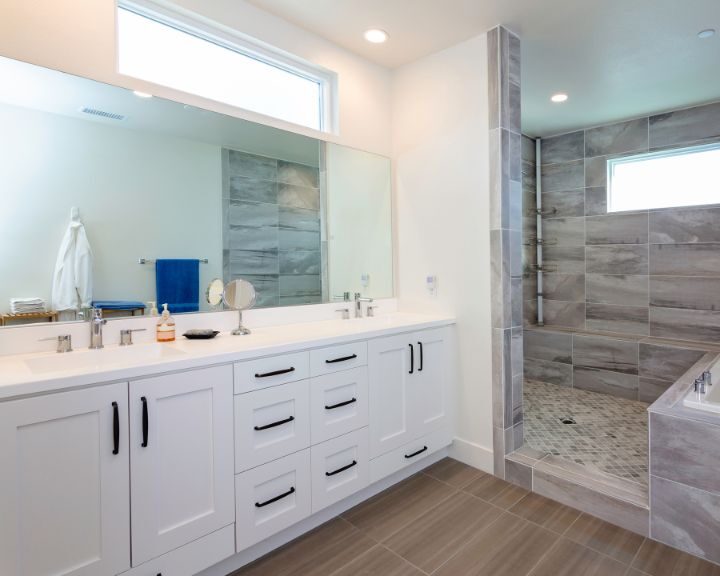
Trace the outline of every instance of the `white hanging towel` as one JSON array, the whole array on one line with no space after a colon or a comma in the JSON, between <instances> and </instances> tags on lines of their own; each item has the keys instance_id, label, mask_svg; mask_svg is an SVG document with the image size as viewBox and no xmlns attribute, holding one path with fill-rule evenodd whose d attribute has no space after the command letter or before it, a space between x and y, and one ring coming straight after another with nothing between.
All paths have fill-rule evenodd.
<instances>
[{"instance_id":1,"label":"white hanging towel","mask_svg":"<svg viewBox=\"0 0 720 576\"><path fill-rule=\"evenodd\" d=\"M67 311L77 311L83 308L90 307L92 300L93 256L84 227L80 220L78 208L71 208L71 221L62 241L58 254L53 278L52 301L53 310L60 312Z\"/></svg>"}]
</instances>

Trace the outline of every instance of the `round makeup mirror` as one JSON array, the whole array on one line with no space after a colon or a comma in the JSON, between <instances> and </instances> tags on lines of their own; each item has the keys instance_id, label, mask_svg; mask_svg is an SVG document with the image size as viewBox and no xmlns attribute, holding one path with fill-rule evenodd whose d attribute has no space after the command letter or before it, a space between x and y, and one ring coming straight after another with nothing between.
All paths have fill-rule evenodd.
<instances>
[{"instance_id":1,"label":"round makeup mirror","mask_svg":"<svg viewBox=\"0 0 720 576\"><path fill-rule=\"evenodd\" d=\"M223 300L226 306L239 311L239 323L238 328L232 331L232 335L245 335L250 334L250 330L246 328L242 325L242 311L248 309L252 308L256 301L256 292L253 284L246 280L241 279L237 279L226 283L223 293Z\"/></svg>"},{"instance_id":2,"label":"round makeup mirror","mask_svg":"<svg viewBox=\"0 0 720 576\"><path fill-rule=\"evenodd\" d=\"M223 302L224 284L222 280L218 278L214 278L210 283L206 291L206 299L209 304L214 307L218 306Z\"/></svg>"}]
</instances>

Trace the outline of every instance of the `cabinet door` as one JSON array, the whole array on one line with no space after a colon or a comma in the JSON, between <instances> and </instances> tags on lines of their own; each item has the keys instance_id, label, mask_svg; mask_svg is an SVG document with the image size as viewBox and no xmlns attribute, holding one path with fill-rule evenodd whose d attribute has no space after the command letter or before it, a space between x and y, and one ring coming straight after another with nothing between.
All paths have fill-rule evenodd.
<instances>
[{"instance_id":1,"label":"cabinet door","mask_svg":"<svg viewBox=\"0 0 720 576\"><path fill-rule=\"evenodd\" d=\"M0 574L38 576L110 576L127 570L130 565L129 518L129 470L127 414L127 383L0 403ZM117 429L117 451L114 439Z\"/></svg>"},{"instance_id":2,"label":"cabinet door","mask_svg":"<svg viewBox=\"0 0 720 576\"><path fill-rule=\"evenodd\" d=\"M221 366L134 381L130 383L130 425L132 516L132 562L134 566L206 535L233 522L234 516L233 473L233 379L231 366Z\"/></svg>"},{"instance_id":3,"label":"cabinet door","mask_svg":"<svg viewBox=\"0 0 720 576\"><path fill-rule=\"evenodd\" d=\"M440 428L448 423L449 397L448 387L450 366L448 356L448 334L447 329L442 328L421 331L414 334L412 342L415 346L416 352L415 372L412 377L411 416L415 437L427 434Z\"/></svg>"},{"instance_id":4,"label":"cabinet door","mask_svg":"<svg viewBox=\"0 0 720 576\"><path fill-rule=\"evenodd\" d=\"M414 374L410 374L411 370L411 358L417 363L417 346L411 347L411 339L407 334L371 340L368 344L368 366L370 407L369 411L370 457L372 458L399 447L411 440L413 436L412 423L409 417L410 413L411 381Z\"/></svg>"}]
</instances>

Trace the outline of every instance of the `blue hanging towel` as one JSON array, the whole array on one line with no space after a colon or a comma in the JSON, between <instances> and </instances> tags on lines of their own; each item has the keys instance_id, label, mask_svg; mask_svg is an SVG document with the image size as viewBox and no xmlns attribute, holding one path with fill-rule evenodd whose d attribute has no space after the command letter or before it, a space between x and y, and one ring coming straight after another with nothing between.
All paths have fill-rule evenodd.
<instances>
[{"instance_id":1,"label":"blue hanging towel","mask_svg":"<svg viewBox=\"0 0 720 576\"><path fill-rule=\"evenodd\" d=\"M156 259L156 296L159 309L163 303L168 303L168 308L171 313L194 312L199 310L199 259Z\"/></svg>"}]
</instances>

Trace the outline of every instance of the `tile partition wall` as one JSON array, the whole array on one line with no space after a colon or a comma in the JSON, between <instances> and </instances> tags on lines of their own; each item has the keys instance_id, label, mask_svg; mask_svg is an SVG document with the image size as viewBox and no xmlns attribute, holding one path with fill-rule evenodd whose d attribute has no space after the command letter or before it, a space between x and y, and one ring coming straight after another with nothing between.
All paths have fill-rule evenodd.
<instances>
[{"instance_id":1,"label":"tile partition wall","mask_svg":"<svg viewBox=\"0 0 720 576\"><path fill-rule=\"evenodd\" d=\"M503 27L497 27L487 33L488 51L489 152L490 156L490 205L492 324L493 436L494 474L505 478L505 455L521 445L523 440L522 411L523 330L522 325L522 201L521 168L520 39Z\"/></svg>"},{"instance_id":2,"label":"tile partition wall","mask_svg":"<svg viewBox=\"0 0 720 576\"><path fill-rule=\"evenodd\" d=\"M242 277L255 284L258 295L257 307L263 307L321 303L324 283L321 250L321 201L319 168L231 150L223 150L223 247L224 281Z\"/></svg>"}]
</instances>

